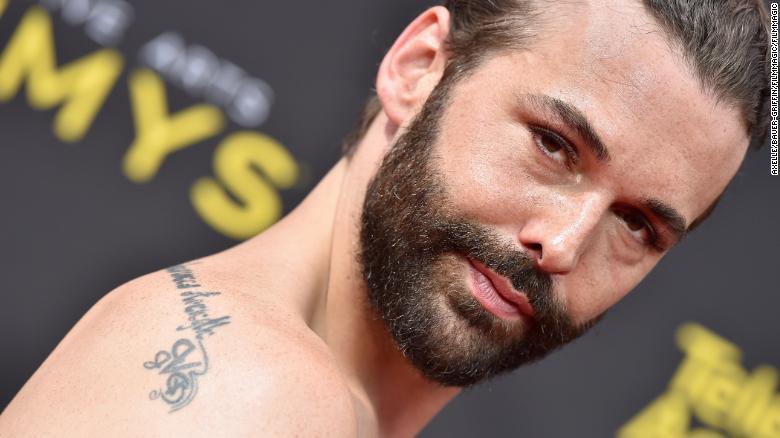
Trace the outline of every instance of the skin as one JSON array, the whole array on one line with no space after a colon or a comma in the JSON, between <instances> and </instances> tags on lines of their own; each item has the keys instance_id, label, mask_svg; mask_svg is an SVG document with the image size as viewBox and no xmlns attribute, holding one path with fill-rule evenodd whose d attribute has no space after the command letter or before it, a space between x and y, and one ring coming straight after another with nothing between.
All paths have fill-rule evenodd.
<instances>
[{"instance_id":1,"label":"skin","mask_svg":"<svg viewBox=\"0 0 780 438\"><path fill-rule=\"evenodd\" d=\"M229 315L231 321L203 340L209 359L209 371L199 377L197 394L187 406L172 414L161 400L148 400L149 391L161 387L164 378L141 365L191 332L175 330L187 321L181 298L169 272L155 272L117 288L95 305L71 331L0 416L1 436L103 435L120 436L177 436L214 434L228 436L413 436L460 390L430 383L402 357L381 322L368 310L365 287L356 258L360 214L366 188L385 154L415 115L441 77L447 58L442 44L448 32L449 12L438 6L421 14L395 42L380 66L375 85L383 108L350 160L341 159L296 209L267 231L242 244L189 265L202 289L221 293L204 300L212 316ZM724 189L737 170L747 149L748 136L737 110L717 101L699 83L638 4L596 1L559 4L545 14L539 36L527 50L496 54L454 87L433 154L457 213L485 226L535 256L537 267L553 277L555 292L574 322L583 322L605 311L628 293L666 253L645 245L646 230L629 228L619 212L639 209L662 234L659 219L641 206L642 198L656 198L674 207L690 225ZM610 161L601 163L572 132L549 126L572 141L580 153L580 164L567 168L559 151L548 155L531 127L550 121L516 96L527 94L554 96L582 110L609 150Z\"/></svg>"}]
</instances>

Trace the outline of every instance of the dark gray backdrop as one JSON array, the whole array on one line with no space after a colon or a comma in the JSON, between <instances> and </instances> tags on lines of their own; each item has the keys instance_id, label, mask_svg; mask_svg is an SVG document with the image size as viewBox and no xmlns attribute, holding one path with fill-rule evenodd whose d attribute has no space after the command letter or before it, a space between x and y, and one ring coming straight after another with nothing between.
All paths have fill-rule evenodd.
<instances>
[{"instance_id":1,"label":"dark gray backdrop","mask_svg":"<svg viewBox=\"0 0 780 438\"><path fill-rule=\"evenodd\" d=\"M139 65L137 54L143 44L165 31L177 31L189 43L203 45L270 84L277 96L268 121L257 129L278 138L304 167L304 178L296 188L283 192L285 211L289 211L339 157L339 142L354 122L383 52L409 20L431 3L418 0L393 0L213 2L200 0L134 1L135 18L118 47L128 64L85 138L76 144L62 144L51 132L54 111L31 110L23 93L0 107L0 310L0 352L0 406L4 407L74 323L106 292L136 276L228 247L234 243L202 223L188 201L189 186L199 177L212 174L211 157L223 134L168 157L153 182L139 186L121 174L120 162L134 135L127 88L127 73ZM697 321L741 346L748 370L762 362L780 366L780 336L778 272L780 178L769 175L769 149L751 153L713 217L661 262L657 269L589 335L541 363L464 393L440 413L422 436L607 437L662 392L682 357L674 343L674 332L684 321ZM66 24L57 13L52 13L58 61L64 63L99 48L80 27ZM0 22L0 48L4 47L31 0L13 0ZM165 84L172 110L197 103L196 99L171 84ZM226 133L241 129L230 121Z\"/></svg>"}]
</instances>

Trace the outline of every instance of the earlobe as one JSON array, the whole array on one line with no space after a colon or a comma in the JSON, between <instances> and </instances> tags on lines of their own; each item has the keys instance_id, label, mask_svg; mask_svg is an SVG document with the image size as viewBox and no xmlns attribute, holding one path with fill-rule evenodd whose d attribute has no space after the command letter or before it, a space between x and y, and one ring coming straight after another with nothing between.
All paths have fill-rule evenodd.
<instances>
[{"instance_id":1,"label":"earlobe","mask_svg":"<svg viewBox=\"0 0 780 438\"><path fill-rule=\"evenodd\" d=\"M383 59L377 75L376 86L377 93L389 121L398 126L404 126L417 112L440 79L446 64L445 41L449 31L449 11L440 5L427 10L415 19L398 38Z\"/></svg>"}]
</instances>

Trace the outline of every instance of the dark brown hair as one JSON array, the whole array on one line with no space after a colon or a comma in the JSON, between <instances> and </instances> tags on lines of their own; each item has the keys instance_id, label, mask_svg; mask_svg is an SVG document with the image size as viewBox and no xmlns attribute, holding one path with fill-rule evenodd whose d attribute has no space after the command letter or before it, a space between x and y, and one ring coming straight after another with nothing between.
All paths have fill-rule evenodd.
<instances>
[{"instance_id":1,"label":"dark brown hair","mask_svg":"<svg viewBox=\"0 0 780 438\"><path fill-rule=\"evenodd\" d=\"M717 99L740 109L754 147L759 147L765 140L769 122L769 46L768 13L762 0L641 0L645 8L667 34L671 44L680 47L686 62L707 90L711 91ZM451 27L445 45L449 58L443 77L449 83L454 83L474 69L489 55L505 49L520 48L533 36L541 15L540 0L446 0L443 5L451 12ZM381 103L373 93L366 103L357 126L344 142L343 151L346 156L350 156L381 109Z\"/></svg>"}]
</instances>

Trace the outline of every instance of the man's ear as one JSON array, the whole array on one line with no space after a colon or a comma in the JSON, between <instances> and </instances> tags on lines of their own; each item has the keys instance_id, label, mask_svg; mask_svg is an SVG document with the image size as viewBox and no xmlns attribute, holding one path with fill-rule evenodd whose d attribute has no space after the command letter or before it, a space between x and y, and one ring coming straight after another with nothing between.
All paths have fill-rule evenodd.
<instances>
[{"instance_id":1,"label":"man's ear","mask_svg":"<svg viewBox=\"0 0 780 438\"><path fill-rule=\"evenodd\" d=\"M397 39L382 61L377 75L376 86L377 94L382 104L384 112L390 121L397 126L402 126L417 113L430 93L439 81L446 65L445 42L449 31L450 21L449 11L440 5L425 11L412 22Z\"/></svg>"}]
</instances>

